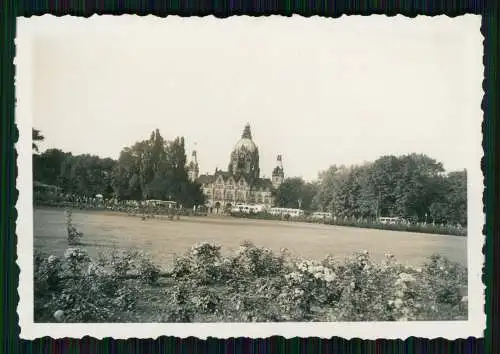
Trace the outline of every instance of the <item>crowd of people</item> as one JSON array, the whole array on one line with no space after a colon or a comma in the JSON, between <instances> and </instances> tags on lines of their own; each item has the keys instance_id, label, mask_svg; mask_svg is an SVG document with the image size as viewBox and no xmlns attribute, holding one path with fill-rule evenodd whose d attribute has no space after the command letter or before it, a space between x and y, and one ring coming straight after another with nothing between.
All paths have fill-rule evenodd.
<instances>
[{"instance_id":1,"label":"crowd of people","mask_svg":"<svg viewBox=\"0 0 500 354\"><path fill-rule=\"evenodd\" d=\"M34 203L37 206L41 206L67 208L78 210L97 210L119 212L135 215L146 215L150 216L155 215L205 215L206 211L203 206L195 206L189 209L178 203L169 207L154 204L147 201L125 200L119 200L115 198L105 198L99 195L91 197L71 195L70 194L64 195L61 194L48 196L39 193L35 194Z\"/></svg>"}]
</instances>

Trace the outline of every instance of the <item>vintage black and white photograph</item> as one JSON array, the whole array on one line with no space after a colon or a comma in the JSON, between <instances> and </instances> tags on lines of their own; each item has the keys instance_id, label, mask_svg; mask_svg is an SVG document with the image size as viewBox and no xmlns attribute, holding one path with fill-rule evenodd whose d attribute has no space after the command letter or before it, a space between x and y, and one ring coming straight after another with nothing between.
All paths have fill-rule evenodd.
<instances>
[{"instance_id":1,"label":"vintage black and white photograph","mask_svg":"<svg viewBox=\"0 0 500 354\"><path fill-rule=\"evenodd\" d=\"M42 17L19 20L16 67L19 167L19 215L20 313L22 333L58 336L84 335L115 336L122 329L135 337L168 334L202 335L203 328L215 336L217 327L259 333L313 334L358 336L389 328L394 336L422 335L448 337L481 335L484 327L484 287L481 281L483 228L481 156L483 52L479 17L343 17L338 19L293 17L177 18L95 16L89 19Z\"/></svg>"}]
</instances>

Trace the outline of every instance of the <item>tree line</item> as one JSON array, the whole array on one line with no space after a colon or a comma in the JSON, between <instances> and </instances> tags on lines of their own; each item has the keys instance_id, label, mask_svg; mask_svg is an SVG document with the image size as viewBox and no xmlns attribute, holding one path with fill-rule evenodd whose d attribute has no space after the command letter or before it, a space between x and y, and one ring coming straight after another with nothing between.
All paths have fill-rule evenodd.
<instances>
[{"instance_id":1,"label":"tree line","mask_svg":"<svg viewBox=\"0 0 500 354\"><path fill-rule=\"evenodd\" d=\"M171 141L164 140L158 129L151 133L150 138L136 143L132 146L124 148L121 152L118 160L107 158L102 158L88 154L76 155L57 149L49 149L39 155L37 143L33 143L33 167L34 181L61 187L64 193L87 197L91 197L100 194L107 198L117 198L121 200L144 200L149 199L174 200L187 207L204 204L204 198L200 184L188 180L184 140L181 136ZM41 132L33 130L33 136L41 137Z\"/></svg>"},{"instance_id":2,"label":"tree line","mask_svg":"<svg viewBox=\"0 0 500 354\"><path fill-rule=\"evenodd\" d=\"M300 178L287 178L276 192L277 206L295 208L300 207L306 210L331 212L338 217L370 218L387 217L401 217L418 222L449 223L467 225L467 175L465 170L445 173L443 165L430 157L418 153L401 156L384 156L371 163L348 167L335 165L320 173L317 180L313 182L306 182Z\"/></svg>"}]
</instances>

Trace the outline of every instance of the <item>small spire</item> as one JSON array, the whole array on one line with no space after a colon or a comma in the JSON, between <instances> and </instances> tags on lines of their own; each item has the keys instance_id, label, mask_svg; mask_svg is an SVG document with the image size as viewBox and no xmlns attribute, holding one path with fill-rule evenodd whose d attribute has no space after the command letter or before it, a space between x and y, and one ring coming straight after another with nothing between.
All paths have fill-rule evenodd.
<instances>
[{"instance_id":1,"label":"small spire","mask_svg":"<svg viewBox=\"0 0 500 354\"><path fill-rule=\"evenodd\" d=\"M194 144L194 148L192 152L191 159L192 163L196 164L198 163L197 160L196 142Z\"/></svg>"},{"instance_id":2,"label":"small spire","mask_svg":"<svg viewBox=\"0 0 500 354\"><path fill-rule=\"evenodd\" d=\"M242 138L252 139L251 128L250 130L250 125L248 122L245 126L245 127L242 134Z\"/></svg>"},{"instance_id":3,"label":"small spire","mask_svg":"<svg viewBox=\"0 0 500 354\"><path fill-rule=\"evenodd\" d=\"M277 167L278 165L281 169L282 167L282 156L283 155L279 154L277 156Z\"/></svg>"}]
</instances>

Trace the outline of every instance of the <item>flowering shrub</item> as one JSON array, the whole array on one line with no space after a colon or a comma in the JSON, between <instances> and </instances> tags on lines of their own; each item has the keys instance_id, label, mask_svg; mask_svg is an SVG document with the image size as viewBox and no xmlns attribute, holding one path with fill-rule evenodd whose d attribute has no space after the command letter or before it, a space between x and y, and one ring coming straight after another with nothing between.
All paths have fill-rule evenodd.
<instances>
[{"instance_id":1,"label":"flowering shrub","mask_svg":"<svg viewBox=\"0 0 500 354\"><path fill-rule=\"evenodd\" d=\"M67 232L68 244L71 245L76 245L80 244L80 240L83 236L83 233L77 230L72 223L72 213L71 209L66 209L66 224Z\"/></svg>"},{"instance_id":2,"label":"flowering shrub","mask_svg":"<svg viewBox=\"0 0 500 354\"><path fill-rule=\"evenodd\" d=\"M136 300L136 287L132 284L125 282L110 271L108 266L101 263L94 263L83 249L75 248L68 248L64 254L64 258L60 259L54 256L45 257L39 253L35 254L34 272L35 286L35 319L45 321L54 319L67 322L92 322L117 321L121 320L120 313L132 310Z\"/></svg>"},{"instance_id":3,"label":"flowering shrub","mask_svg":"<svg viewBox=\"0 0 500 354\"><path fill-rule=\"evenodd\" d=\"M179 257L174 260L173 270L172 273L175 279L182 281L192 281L196 285L203 285L216 284L223 280L224 275L221 252L220 253L221 247L215 244L205 242L194 245L183 257Z\"/></svg>"},{"instance_id":4,"label":"flowering shrub","mask_svg":"<svg viewBox=\"0 0 500 354\"><path fill-rule=\"evenodd\" d=\"M109 257L101 256L98 261L92 261L82 249L72 248L67 250L64 259L36 255L35 260L35 308L38 319L57 321L139 321L198 322L229 321L239 322L294 321L389 321L422 320L458 320L467 318L467 303L459 291L467 285L467 272L465 268L438 255L434 255L421 267L400 265L390 253L380 262L373 261L367 251L357 253L342 262L327 256L323 261L292 258L285 249L278 254L245 241L235 252L223 254L218 244L203 242L193 246L183 255L176 258L169 272L162 272L145 256L136 252L114 252Z\"/></svg>"},{"instance_id":5,"label":"flowering shrub","mask_svg":"<svg viewBox=\"0 0 500 354\"><path fill-rule=\"evenodd\" d=\"M156 284L159 278L160 274L160 268L155 265L150 259L142 255L136 267L139 278L143 283L151 285Z\"/></svg>"}]
</instances>

